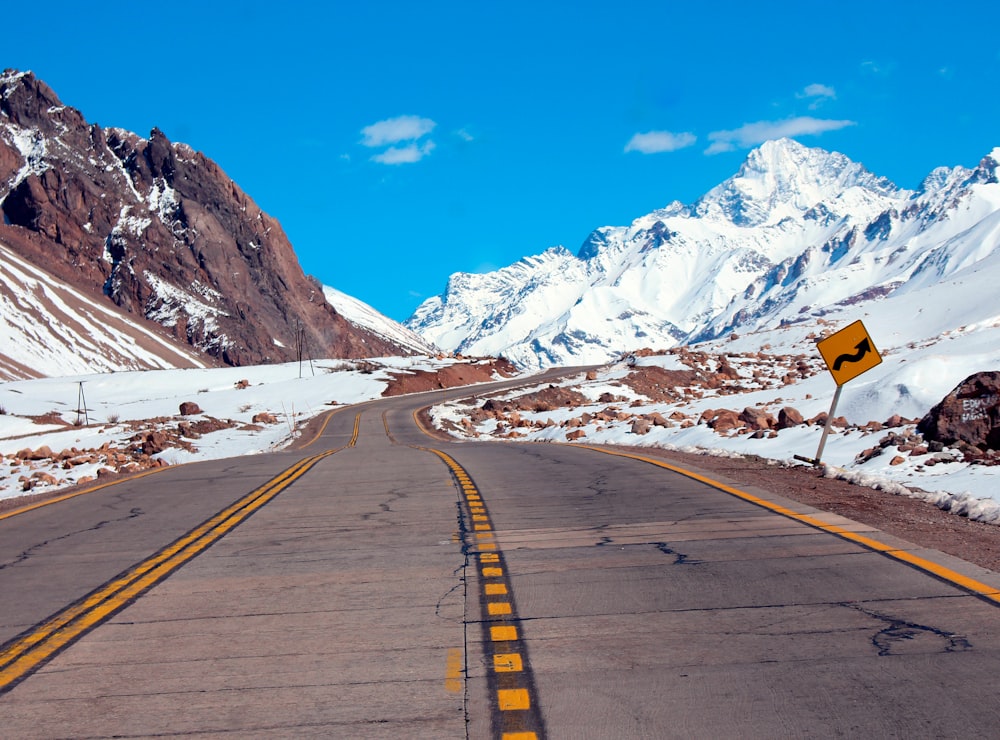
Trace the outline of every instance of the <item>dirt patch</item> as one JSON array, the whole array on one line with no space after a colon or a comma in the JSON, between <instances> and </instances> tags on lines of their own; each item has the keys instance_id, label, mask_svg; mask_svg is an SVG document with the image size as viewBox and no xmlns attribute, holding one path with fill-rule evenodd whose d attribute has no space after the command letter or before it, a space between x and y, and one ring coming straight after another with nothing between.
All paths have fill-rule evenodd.
<instances>
[{"instance_id":1,"label":"dirt patch","mask_svg":"<svg viewBox=\"0 0 1000 740\"><path fill-rule=\"evenodd\" d=\"M519 372L508 360L489 358L488 359L450 365L433 371L419 370L390 373L391 379L381 396L387 397L462 386L491 381L498 375L511 378Z\"/></svg>"},{"instance_id":2,"label":"dirt patch","mask_svg":"<svg viewBox=\"0 0 1000 740\"><path fill-rule=\"evenodd\" d=\"M688 389L697 384L706 384L706 378L702 373L692 370L670 370L651 365L633 368L627 376L620 382L652 401L661 402L677 402L691 393Z\"/></svg>"}]
</instances>

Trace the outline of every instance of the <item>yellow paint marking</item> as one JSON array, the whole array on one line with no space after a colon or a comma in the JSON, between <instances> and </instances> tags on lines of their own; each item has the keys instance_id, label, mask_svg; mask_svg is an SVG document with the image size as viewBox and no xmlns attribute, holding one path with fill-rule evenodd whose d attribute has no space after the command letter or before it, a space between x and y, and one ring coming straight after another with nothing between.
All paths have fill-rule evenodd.
<instances>
[{"instance_id":1,"label":"yellow paint marking","mask_svg":"<svg viewBox=\"0 0 1000 740\"><path fill-rule=\"evenodd\" d=\"M494 543L477 543L478 551L492 550L496 550L498 546Z\"/></svg>"},{"instance_id":2,"label":"yellow paint marking","mask_svg":"<svg viewBox=\"0 0 1000 740\"><path fill-rule=\"evenodd\" d=\"M474 514L472 518L475 523L475 521L482 522L489 522L489 517L485 515L481 514Z\"/></svg>"},{"instance_id":3,"label":"yellow paint marking","mask_svg":"<svg viewBox=\"0 0 1000 740\"><path fill-rule=\"evenodd\" d=\"M1000 605L1000 590L921 557L870 538L847 530L840 526L826 523L810 515L797 513L790 509L672 464L648 457L583 445L576 445L579 448L642 461L674 472L796 521L856 543L874 551L906 563Z\"/></svg>"},{"instance_id":4,"label":"yellow paint marking","mask_svg":"<svg viewBox=\"0 0 1000 740\"><path fill-rule=\"evenodd\" d=\"M491 616L506 615L511 614L512 611L511 604L506 602L489 602L487 605L488 612Z\"/></svg>"},{"instance_id":5,"label":"yellow paint marking","mask_svg":"<svg viewBox=\"0 0 1000 740\"><path fill-rule=\"evenodd\" d=\"M492 529L491 525L487 523L478 523L474 525L474 530L478 532L479 531L491 531Z\"/></svg>"},{"instance_id":6,"label":"yellow paint marking","mask_svg":"<svg viewBox=\"0 0 1000 740\"><path fill-rule=\"evenodd\" d=\"M516 626L494 626L490 628L491 641L496 642L514 641L518 640L518 634Z\"/></svg>"},{"instance_id":7,"label":"yellow paint marking","mask_svg":"<svg viewBox=\"0 0 1000 740\"><path fill-rule=\"evenodd\" d=\"M30 632L0 648L0 694L39 667L63 648L140 596L218 540L306 473L317 461L337 451L331 450L300 461L153 555L97 589L84 599L70 606L34 627Z\"/></svg>"},{"instance_id":8,"label":"yellow paint marking","mask_svg":"<svg viewBox=\"0 0 1000 740\"><path fill-rule=\"evenodd\" d=\"M523 669L522 659L519 653L499 653L493 655L494 668L495 672L521 672Z\"/></svg>"},{"instance_id":9,"label":"yellow paint marking","mask_svg":"<svg viewBox=\"0 0 1000 740\"><path fill-rule=\"evenodd\" d=\"M135 480L179 466L175 465L162 468L156 468L118 480L97 485L30 505L23 506L0 514L0 520L8 518L86 494L95 492L111 486Z\"/></svg>"},{"instance_id":10,"label":"yellow paint marking","mask_svg":"<svg viewBox=\"0 0 1000 740\"><path fill-rule=\"evenodd\" d=\"M482 570L482 575L487 578L498 577L503 577L503 572L502 568L496 567L484 567Z\"/></svg>"},{"instance_id":11,"label":"yellow paint marking","mask_svg":"<svg viewBox=\"0 0 1000 740\"><path fill-rule=\"evenodd\" d=\"M515 732L511 733L503 733L500 740L538 740L537 734L534 732Z\"/></svg>"},{"instance_id":12,"label":"yellow paint marking","mask_svg":"<svg viewBox=\"0 0 1000 740\"><path fill-rule=\"evenodd\" d=\"M530 699L529 692L525 689L502 689L497 691L499 707L501 711L521 711L530 709Z\"/></svg>"},{"instance_id":13,"label":"yellow paint marking","mask_svg":"<svg viewBox=\"0 0 1000 740\"><path fill-rule=\"evenodd\" d=\"M336 409L327 414L320 428L310 440L303 445L303 448L308 447L317 442L324 432L327 426L334 416L343 409Z\"/></svg>"},{"instance_id":14,"label":"yellow paint marking","mask_svg":"<svg viewBox=\"0 0 1000 740\"><path fill-rule=\"evenodd\" d=\"M356 414L354 425L353 433L351 438L348 443L347 447L355 447L357 440L359 436L360 427L360 423L362 414L360 412Z\"/></svg>"},{"instance_id":15,"label":"yellow paint marking","mask_svg":"<svg viewBox=\"0 0 1000 740\"><path fill-rule=\"evenodd\" d=\"M480 562L499 562L499 555L496 553L480 553L479 556Z\"/></svg>"},{"instance_id":16,"label":"yellow paint marking","mask_svg":"<svg viewBox=\"0 0 1000 740\"><path fill-rule=\"evenodd\" d=\"M446 664L446 670L445 689L450 693L459 693L462 689L462 683L461 679L463 669L462 650L454 648L448 650Z\"/></svg>"},{"instance_id":17,"label":"yellow paint marking","mask_svg":"<svg viewBox=\"0 0 1000 740\"><path fill-rule=\"evenodd\" d=\"M491 532L483 532L481 533L477 533L476 536L477 539L485 540L486 539L492 539L495 535Z\"/></svg>"},{"instance_id":18,"label":"yellow paint marking","mask_svg":"<svg viewBox=\"0 0 1000 740\"><path fill-rule=\"evenodd\" d=\"M484 587L484 593L487 595L506 595L508 591L506 584L501 583L497 584L486 584Z\"/></svg>"}]
</instances>

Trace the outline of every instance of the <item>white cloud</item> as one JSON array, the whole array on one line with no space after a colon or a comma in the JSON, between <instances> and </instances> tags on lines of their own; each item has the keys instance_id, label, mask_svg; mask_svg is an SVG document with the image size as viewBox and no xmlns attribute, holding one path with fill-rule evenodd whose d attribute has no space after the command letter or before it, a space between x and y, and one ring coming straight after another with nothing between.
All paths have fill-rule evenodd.
<instances>
[{"instance_id":1,"label":"white cloud","mask_svg":"<svg viewBox=\"0 0 1000 740\"><path fill-rule=\"evenodd\" d=\"M810 135L814 135L855 125L855 121L843 120L819 119L807 116L803 116L777 121L762 121L746 124L737 129L711 132L708 137L712 144L705 150L705 154L713 154L734 150L738 148L748 148L772 139Z\"/></svg>"},{"instance_id":2,"label":"white cloud","mask_svg":"<svg viewBox=\"0 0 1000 740\"><path fill-rule=\"evenodd\" d=\"M371 157L372 161L378 162L383 164L392 165L418 162L433 151L436 146L433 141L428 140L422 144L412 143L408 145L400 147L390 147L381 153Z\"/></svg>"},{"instance_id":3,"label":"white cloud","mask_svg":"<svg viewBox=\"0 0 1000 740\"><path fill-rule=\"evenodd\" d=\"M824 102L836 99L836 93L833 87L817 83L813 83L805 87L803 91L795 95L800 99L808 99L812 100L809 106L810 110L814 110L821 106Z\"/></svg>"},{"instance_id":4,"label":"white cloud","mask_svg":"<svg viewBox=\"0 0 1000 740\"><path fill-rule=\"evenodd\" d=\"M645 154L668 152L673 151L693 145L697 139L694 134L687 132L677 134L666 131L650 131L650 132L634 134L625 147L624 152L636 151Z\"/></svg>"},{"instance_id":5,"label":"white cloud","mask_svg":"<svg viewBox=\"0 0 1000 740\"><path fill-rule=\"evenodd\" d=\"M799 96L800 97L808 98L813 97L823 97L835 99L836 95L835 91L832 87L818 83L814 83L807 86Z\"/></svg>"},{"instance_id":6,"label":"white cloud","mask_svg":"<svg viewBox=\"0 0 1000 740\"><path fill-rule=\"evenodd\" d=\"M407 141L415 141L430 133L436 126L436 122L430 119L411 115L404 115L374 123L362 129L362 144L367 147L379 147Z\"/></svg>"},{"instance_id":7,"label":"white cloud","mask_svg":"<svg viewBox=\"0 0 1000 740\"><path fill-rule=\"evenodd\" d=\"M465 129L463 128L456 131L455 135L463 141L467 142L471 142L475 140L475 137Z\"/></svg>"}]
</instances>

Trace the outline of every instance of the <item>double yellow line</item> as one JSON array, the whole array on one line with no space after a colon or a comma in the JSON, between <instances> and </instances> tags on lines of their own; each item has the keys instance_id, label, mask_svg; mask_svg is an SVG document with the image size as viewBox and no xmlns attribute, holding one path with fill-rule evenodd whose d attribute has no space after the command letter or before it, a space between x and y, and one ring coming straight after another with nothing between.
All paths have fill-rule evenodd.
<instances>
[{"instance_id":1,"label":"double yellow line","mask_svg":"<svg viewBox=\"0 0 1000 740\"><path fill-rule=\"evenodd\" d=\"M171 544L96 589L86 596L0 647L0 694L9 690L87 632L119 612L137 598L231 531L301 477L320 460L339 450L329 450L299 461L272 479L185 534ZM358 422L356 418L354 437L348 446L353 446L357 438Z\"/></svg>"}]
</instances>

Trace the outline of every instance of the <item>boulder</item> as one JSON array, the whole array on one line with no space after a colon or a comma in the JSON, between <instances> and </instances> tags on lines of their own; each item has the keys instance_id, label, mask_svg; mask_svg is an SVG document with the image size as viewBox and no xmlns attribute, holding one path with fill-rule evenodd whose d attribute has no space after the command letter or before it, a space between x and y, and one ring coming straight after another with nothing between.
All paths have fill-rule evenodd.
<instances>
[{"instance_id":1,"label":"boulder","mask_svg":"<svg viewBox=\"0 0 1000 740\"><path fill-rule=\"evenodd\" d=\"M803 415L796 409L792 407L784 407L779 412L776 428L780 430L800 425L804 423Z\"/></svg>"},{"instance_id":2,"label":"boulder","mask_svg":"<svg viewBox=\"0 0 1000 740\"><path fill-rule=\"evenodd\" d=\"M192 402L182 402L179 407L179 413L183 416L193 415L202 413L202 411L196 403Z\"/></svg>"},{"instance_id":3,"label":"boulder","mask_svg":"<svg viewBox=\"0 0 1000 740\"><path fill-rule=\"evenodd\" d=\"M660 427L669 427L673 425L659 412L652 412L644 416L655 426Z\"/></svg>"},{"instance_id":4,"label":"boulder","mask_svg":"<svg viewBox=\"0 0 1000 740\"><path fill-rule=\"evenodd\" d=\"M742 427L743 425L739 415L733 410L725 409L721 409L714 412L714 416L706 424L715 431L721 433Z\"/></svg>"},{"instance_id":5,"label":"boulder","mask_svg":"<svg viewBox=\"0 0 1000 740\"><path fill-rule=\"evenodd\" d=\"M926 414L917 425L917 429L928 442L946 445L964 442L980 449L1000 450L1000 371L984 371L967 377Z\"/></svg>"},{"instance_id":6,"label":"boulder","mask_svg":"<svg viewBox=\"0 0 1000 740\"><path fill-rule=\"evenodd\" d=\"M648 434L652 426L651 422L646 419L639 418L632 422L631 431L632 434L643 435Z\"/></svg>"},{"instance_id":7,"label":"boulder","mask_svg":"<svg viewBox=\"0 0 1000 740\"><path fill-rule=\"evenodd\" d=\"M168 438L164 433L157 431L153 431L145 434L142 439L141 448L142 453L149 456L156 454L163 451L169 447L169 442Z\"/></svg>"},{"instance_id":8,"label":"boulder","mask_svg":"<svg viewBox=\"0 0 1000 740\"><path fill-rule=\"evenodd\" d=\"M739 419L745 423L747 427L753 430L768 430L773 428L778 424L773 416L763 409L751 407L746 407L739 416Z\"/></svg>"},{"instance_id":9,"label":"boulder","mask_svg":"<svg viewBox=\"0 0 1000 740\"><path fill-rule=\"evenodd\" d=\"M34 461L41 461L55 457L55 455L51 449L46 445L43 445L34 450L28 449L20 451L16 454L19 458Z\"/></svg>"}]
</instances>

